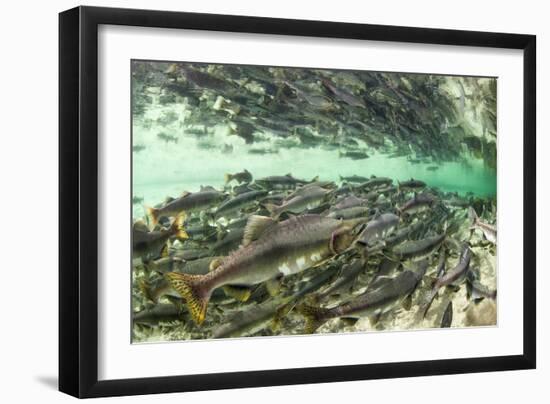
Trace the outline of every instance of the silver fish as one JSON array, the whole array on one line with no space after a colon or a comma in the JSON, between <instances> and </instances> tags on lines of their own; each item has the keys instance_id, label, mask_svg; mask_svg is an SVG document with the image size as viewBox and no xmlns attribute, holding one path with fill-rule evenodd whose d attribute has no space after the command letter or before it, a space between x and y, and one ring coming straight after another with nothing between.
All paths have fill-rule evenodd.
<instances>
[{"instance_id":1,"label":"silver fish","mask_svg":"<svg viewBox=\"0 0 550 404\"><path fill-rule=\"evenodd\" d=\"M495 226L491 225L480 220L475 210L471 206L469 209L469 215L471 222L471 230L480 230L483 234L484 238L494 244L496 244L497 240L497 230Z\"/></svg>"}]
</instances>

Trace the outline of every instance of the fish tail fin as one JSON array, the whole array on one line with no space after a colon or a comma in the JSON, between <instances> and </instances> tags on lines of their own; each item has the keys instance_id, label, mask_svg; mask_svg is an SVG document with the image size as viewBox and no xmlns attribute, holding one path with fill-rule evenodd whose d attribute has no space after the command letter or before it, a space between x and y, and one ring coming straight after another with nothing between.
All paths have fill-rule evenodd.
<instances>
[{"instance_id":1,"label":"fish tail fin","mask_svg":"<svg viewBox=\"0 0 550 404\"><path fill-rule=\"evenodd\" d=\"M199 326L204 320L207 312L207 308L211 293L211 289L204 284L204 275L193 275L174 272L165 273L165 277L176 291L185 299L187 307L195 323Z\"/></svg>"},{"instance_id":2,"label":"fish tail fin","mask_svg":"<svg viewBox=\"0 0 550 404\"><path fill-rule=\"evenodd\" d=\"M274 315L270 324L270 328L272 332L277 333L280 329L282 325L283 321L288 315L289 313L294 307L291 303L292 299L291 297L288 297L283 300L280 307L276 311Z\"/></svg>"},{"instance_id":3,"label":"fish tail fin","mask_svg":"<svg viewBox=\"0 0 550 404\"><path fill-rule=\"evenodd\" d=\"M149 282L143 279L139 279L141 280L138 280L138 288L146 298L152 302L156 303L156 301L154 297L151 293L151 286Z\"/></svg>"},{"instance_id":4,"label":"fish tail fin","mask_svg":"<svg viewBox=\"0 0 550 404\"><path fill-rule=\"evenodd\" d=\"M310 334L314 333L328 318L329 309L313 306L305 304L301 304L301 305L297 307L298 312L303 315L305 319L305 323L304 332Z\"/></svg>"},{"instance_id":5,"label":"fish tail fin","mask_svg":"<svg viewBox=\"0 0 550 404\"><path fill-rule=\"evenodd\" d=\"M172 225L172 230L175 236L180 239L184 240L189 238L189 236L185 230L184 227L184 223L187 216L184 212L181 212L175 219Z\"/></svg>"},{"instance_id":6,"label":"fish tail fin","mask_svg":"<svg viewBox=\"0 0 550 404\"><path fill-rule=\"evenodd\" d=\"M425 296L423 303L421 307L421 310L423 318L425 318L428 311L431 306L433 301L437 295L439 289L435 287L431 290L431 291L427 293L427 296Z\"/></svg>"},{"instance_id":7,"label":"fish tail fin","mask_svg":"<svg viewBox=\"0 0 550 404\"><path fill-rule=\"evenodd\" d=\"M158 209L151 207L145 206L145 209L148 217L149 217L153 227L158 223L159 219L159 213L160 213L159 209Z\"/></svg>"},{"instance_id":8,"label":"fish tail fin","mask_svg":"<svg viewBox=\"0 0 550 404\"><path fill-rule=\"evenodd\" d=\"M404 218L404 213L402 209L399 205L396 205L395 208L397 214L400 218L404 219L405 217Z\"/></svg>"},{"instance_id":9,"label":"fish tail fin","mask_svg":"<svg viewBox=\"0 0 550 404\"><path fill-rule=\"evenodd\" d=\"M224 180L226 184L233 180L233 175L228 173L225 173L224 176Z\"/></svg>"}]
</instances>

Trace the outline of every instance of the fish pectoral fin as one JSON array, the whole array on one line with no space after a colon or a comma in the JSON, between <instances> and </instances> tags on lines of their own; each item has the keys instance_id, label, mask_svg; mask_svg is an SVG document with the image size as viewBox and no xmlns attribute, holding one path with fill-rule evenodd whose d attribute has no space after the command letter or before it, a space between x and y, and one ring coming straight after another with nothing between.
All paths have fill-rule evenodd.
<instances>
[{"instance_id":1,"label":"fish pectoral fin","mask_svg":"<svg viewBox=\"0 0 550 404\"><path fill-rule=\"evenodd\" d=\"M383 257L393 262L401 262L400 258L391 251L389 250L381 250L380 253Z\"/></svg>"},{"instance_id":2,"label":"fish pectoral fin","mask_svg":"<svg viewBox=\"0 0 550 404\"><path fill-rule=\"evenodd\" d=\"M297 307L297 311L305 318L305 323L304 332L308 334L312 334L322 325L328 320L329 309L314 306L310 306L306 304L301 304Z\"/></svg>"},{"instance_id":3,"label":"fish pectoral fin","mask_svg":"<svg viewBox=\"0 0 550 404\"><path fill-rule=\"evenodd\" d=\"M282 323L283 319L287 316L294 307L287 298L283 304L276 310L270 324L270 330L275 333L280 330Z\"/></svg>"},{"instance_id":4,"label":"fish pectoral fin","mask_svg":"<svg viewBox=\"0 0 550 404\"><path fill-rule=\"evenodd\" d=\"M430 275L425 275L423 278L423 280L425 284L431 286L429 287L433 287L438 278L436 277L438 276Z\"/></svg>"},{"instance_id":5,"label":"fish pectoral fin","mask_svg":"<svg viewBox=\"0 0 550 404\"><path fill-rule=\"evenodd\" d=\"M139 279L137 282L138 288L147 299L155 303L157 303L156 302L153 296L150 292L151 292L151 287L150 283L146 280L144 279Z\"/></svg>"},{"instance_id":6,"label":"fish pectoral fin","mask_svg":"<svg viewBox=\"0 0 550 404\"><path fill-rule=\"evenodd\" d=\"M466 295L468 299L472 299L475 300L476 293L471 283L470 282L466 282Z\"/></svg>"},{"instance_id":7,"label":"fish pectoral fin","mask_svg":"<svg viewBox=\"0 0 550 404\"><path fill-rule=\"evenodd\" d=\"M381 317L381 312L378 312L371 316L369 316L369 321L371 326L374 327L377 325Z\"/></svg>"},{"instance_id":8,"label":"fish pectoral fin","mask_svg":"<svg viewBox=\"0 0 550 404\"><path fill-rule=\"evenodd\" d=\"M348 317L343 317L339 319L347 326L354 326L357 322L359 320L358 318Z\"/></svg>"},{"instance_id":9,"label":"fish pectoral fin","mask_svg":"<svg viewBox=\"0 0 550 404\"><path fill-rule=\"evenodd\" d=\"M262 216L258 215L252 215L248 220L244 230L242 245L246 246L252 242L260 237L269 227L273 225L276 221L269 217Z\"/></svg>"},{"instance_id":10,"label":"fish pectoral fin","mask_svg":"<svg viewBox=\"0 0 550 404\"><path fill-rule=\"evenodd\" d=\"M460 289L460 285L456 284L449 284L451 285L447 285L446 290L452 292L456 292Z\"/></svg>"},{"instance_id":11,"label":"fish pectoral fin","mask_svg":"<svg viewBox=\"0 0 550 404\"><path fill-rule=\"evenodd\" d=\"M280 330L281 326L282 317L274 316L272 320L271 320L269 324L269 328L272 333L276 333Z\"/></svg>"},{"instance_id":12,"label":"fish pectoral fin","mask_svg":"<svg viewBox=\"0 0 550 404\"><path fill-rule=\"evenodd\" d=\"M165 298L179 310L180 314L184 314L183 313L185 310L183 302L181 298L175 297L170 295L166 295Z\"/></svg>"},{"instance_id":13,"label":"fish pectoral fin","mask_svg":"<svg viewBox=\"0 0 550 404\"><path fill-rule=\"evenodd\" d=\"M229 297L233 298L240 302L246 302L250 298L251 294L251 289L246 286L228 285L224 285L223 288L224 293Z\"/></svg>"},{"instance_id":14,"label":"fish pectoral fin","mask_svg":"<svg viewBox=\"0 0 550 404\"><path fill-rule=\"evenodd\" d=\"M277 296L279 293L281 288L282 282L282 277L278 277L270 279L265 283L268 292L271 297Z\"/></svg>"},{"instance_id":15,"label":"fish pectoral fin","mask_svg":"<svg viewBox=\"0 0 550 404\"><path fill-rule=\"evenodd\" d=\"M411 309L412 305L412 295L408 294L403 300L402 303L402 307L407 311L409 311Z\"/></svg>"}]
</instances>

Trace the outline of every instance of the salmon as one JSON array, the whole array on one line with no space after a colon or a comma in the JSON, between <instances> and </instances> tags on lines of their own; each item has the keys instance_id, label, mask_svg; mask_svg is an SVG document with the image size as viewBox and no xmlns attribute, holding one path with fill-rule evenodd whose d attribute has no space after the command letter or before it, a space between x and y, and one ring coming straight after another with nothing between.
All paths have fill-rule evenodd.
<instances>
[{"instance_id":1,"label":"salmon","mask_svg":"<svg viewBox=\"0 0 550 404\"><path fill-rule=\"evenodd\" d=\"M184 297L195 323L200 324L205 320L209 299L214 290L225 285L250 286L301 272L309 268L317 266L349 249L363 229L365 219L343 221L315 215L297 216L279 223L270 218L261 216L251 216L244 231L243 243L240 248L221 261L214 261L211 272L205 275L191 275L172 272L165 275L175 290Z\"/></svg>"}]
</instances>

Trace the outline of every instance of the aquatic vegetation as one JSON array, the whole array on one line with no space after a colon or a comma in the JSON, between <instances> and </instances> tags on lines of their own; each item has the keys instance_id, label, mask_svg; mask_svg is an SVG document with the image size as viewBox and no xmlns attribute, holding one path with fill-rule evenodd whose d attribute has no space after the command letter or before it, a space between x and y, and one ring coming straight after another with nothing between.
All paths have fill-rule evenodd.
<instances>
[{"instance_id":1,"label":"aquatic vegetation","mask_svg":"<svg viewBox=\"0 0 550 404\"><path fill-rule=\"evenodd\" d=\"M133 342L317 333L459 327L496 324L496 79L449 76L273 67L134 61L132 65L133 125L133 259L132 272Z\"/></svg>"}]
</instances>

